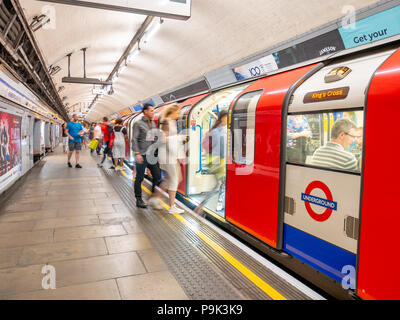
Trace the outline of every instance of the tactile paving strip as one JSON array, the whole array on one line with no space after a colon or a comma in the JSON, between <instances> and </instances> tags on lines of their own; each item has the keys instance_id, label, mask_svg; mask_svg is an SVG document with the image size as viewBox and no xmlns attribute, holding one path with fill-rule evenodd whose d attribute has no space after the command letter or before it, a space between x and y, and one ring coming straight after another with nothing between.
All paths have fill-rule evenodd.
<instances>
[{"instance_id":1,"label":"tactile paving strip","mask_svg":"<svg viewBox=\"0 0 400 320\"><path fill-rule=\"evenodd\" d=\"M163 259L171 272L175 277L189 298L195 300L240 300L245 299L215 268L208 260L181 235L177 233L166 223L164 219L160 219L160 213L154 212L150 210L137 210L132 188L130 183L113 172L109 170L104 170L107 177L111 182L125 204L132 212L143 230Z\"/></svg>"},{"instance_id":2,"label":"tactile paving strip","mask_svg":"<svg viewBox=\"0 0 400 320\"><path fill-rule=\"evenodd\" d=\"M146 215L150 214L154 215L150 221L154 224L162 224L166 226L172 231L168 240L178 242L187 250L187 246L191 247L190 251L194 250L199 259L206 259L207 268L217 269L218 276L225 278L227 282L243 295L245 299L258 299L267 300L271 298L263 291L201 239L198 235L172 216L160 213L155 213L150 210L145 210ZM311 299L300 290L289 283L264 266L241 249L236 246L211 228L189 214L184 214L183 217L190 223L195 225L200 231L242 263L246 267L281 294L288 299L301 300ZM197 280L192 278L195 269L191 270L193 260L189 257L189 261L186 261L186 257L179 256L180 252L176 251L171 251L163 257L168 265L179 263L183 263L182 268L176 268L178 273L183 267L189 271L189 283L185 282L181 275L175 274L182 287L186 290L187 285L192 286ZM120 194L124 201L130 203L129 207L136 213L136 207L132 187L132 182L124 179L112 172L107 172L107 174L112 181L116 189L120 188L124 189L124 195ZM157 249L157 241L165 242L164 237L159 237L153 241ZM208 281L206 286L210 285L215 286L214 281ZM199 291L195 295L195 299L199 299ZM202 295L206 299L214 299L209 296ZM212 289L204 288L208 291L215 293ZM229 299L226 295L222 299ZM146 226L144 225L145 232L147 233ZM169 263L171 259L176 261ZM167 248L160 248L161 251ZM147 220L143 223L149 223Z\"/></svg>"}]
</instances>

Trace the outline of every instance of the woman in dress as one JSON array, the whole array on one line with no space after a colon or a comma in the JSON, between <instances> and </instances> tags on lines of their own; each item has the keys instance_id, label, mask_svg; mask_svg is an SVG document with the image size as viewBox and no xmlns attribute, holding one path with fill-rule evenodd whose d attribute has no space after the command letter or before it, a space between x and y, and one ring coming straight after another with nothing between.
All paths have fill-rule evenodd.
<instances>
[{"instance_id":1,"label":"woman in dress","mask_svg":"<svg viewBox=\"0 0 400 320\"><path fill-rule=\"evenodd\" d=\"M114 140L113 145L112 151L114 159L114 166L116 171L121 170L123 170L125 154L126 154L125 148L126 144L127 134L128 133L126 128L122 125L123 122L124 121L120 118L116 120L116 124L113 129Z\"/></svg>"},{"instance_id":2,"label":"woman in dress","mask_svg":"<svg viewBox=\"0 0 400 320\"><path fill-rule=\"evenodd\" d=\"M178 186L182 179L181 167L179 160L185 158L183 143L186 141L186 136L177 133L177 124L176 122L180 115L180 108L178 104L173 104L165 110L165 111L160 122L160 128L162 132L162 136L163 142L158 151L159 161L161 169L167 172L167 180L160 186L168 191L169 199L169 214L180 214L185 211L175 206L175 199ZM156 208L159 206L157 197L152 197L149 202L150 205Z\"/></svg>"}]
</instances>

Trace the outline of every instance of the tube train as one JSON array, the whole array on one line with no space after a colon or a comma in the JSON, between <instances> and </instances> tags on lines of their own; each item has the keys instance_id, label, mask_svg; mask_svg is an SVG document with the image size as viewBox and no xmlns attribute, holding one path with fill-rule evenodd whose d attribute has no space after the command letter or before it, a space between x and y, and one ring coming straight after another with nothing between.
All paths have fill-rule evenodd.
<instances>
[{"instance_id":1,"label":"tube train","mask_svg":"<svg viewBox=\"0 0 400 320\"><path fill-rule=\"evenodd\" d=\"M396 236L400 217L392 202L400 197L396 184L400 177L399 171L388 167L396 159L394 151L397 134L396 124L385 120L385 114L394 116L400 107L400 51L395 44L356 52L342 52L321 62L271 74L261 78L180 101L181 117L178 121L179 127L187 130L189 137L187 159L182 165L183 180L179 187L180 196L189 204L197 205L215 185L214 176L208 173L201 141L212 126L221 110L229 110L227 171L224 209L218 208L218 195L207 203L205 210L209 218L229 230L311 282L337 297L351 296L364 299L399 299L400 277L397 273L399 264L396 254L399 242ZM339 119L349 119L360 136L346 132L351 143L340 147L358 161L357 168L334 166L336 154L326 161L326 165L315 165L313 158L314 152L333 139L332 129ZM296 119L308 125L308 137L292 139L289 130ZM124 117L124 123L132 140L133 124L142 116L139 112ZM168 105L156 108L155 122ZM128 162L133 163L133 152L129 149Z\"/></svg>"},{"instance_id":2,"label":"tube train","mask_svg":"<svg viewBox=\"0 0 400 320\"><path fill-rule=\"evenodd\" d=\"M0 193L2 198L4 196L3 192L7 191L19 178L25 174L42 158L57 147L61 140L61 125L63 121L43 103L26 87L1 66L0 71Z\"/></svg>"}]
</instances>

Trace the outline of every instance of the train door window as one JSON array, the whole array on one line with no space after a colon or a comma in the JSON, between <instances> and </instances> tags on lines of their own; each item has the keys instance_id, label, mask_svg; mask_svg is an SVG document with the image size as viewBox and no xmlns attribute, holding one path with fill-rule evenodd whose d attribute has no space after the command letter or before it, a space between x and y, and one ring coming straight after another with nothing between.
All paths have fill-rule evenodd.
<instances>
[{"instance_id":1,"label":"train door window","mask_svg":"<svg viewBox=\"0 0 400 320\"><path fill-rule=\"evenodd\" d=\"M255 122L257 105L263 91L253 91L255 92L250 92L243 95L238 99L232 110L232 120L231 124L232 134L232 158L235 163L242 165L251 165L254 163L255 143Z\"/></svg>"},{"instance_id":2,"label":"train door window","mask_svg":"<svg viewBox=\"0 0 400 320\"><path fill-rule=\"evenodd\" d=\"M326 113L303 114L289 115L287 119L287 161L290 163L313 166L344 171L356 172L360 172L363 143L363 125L364 111L360 110L351 110Z\"/></svg>"},{"instance_id":3,"label":"train door window","mask_svg":"<svg viewBox=\"0 0 400 320\"><path fill-rule=\"evenodd\" d=\"M180 111L180 116L177 122L177 124L178 132L183 131L181 130L187 129L187 113L191 106L192 105L188 105L183 107L182 107Z\"/></svg>"}]
</instances>

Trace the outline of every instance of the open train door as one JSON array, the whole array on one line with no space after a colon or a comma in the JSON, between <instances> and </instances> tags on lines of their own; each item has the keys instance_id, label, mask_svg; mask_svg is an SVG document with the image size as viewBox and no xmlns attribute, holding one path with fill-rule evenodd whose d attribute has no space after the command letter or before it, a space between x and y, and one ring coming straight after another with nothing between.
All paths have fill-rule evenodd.
<instances>
[{"instance_id":1,"label":"open train door","mask_svg":"<svg viewBox=\"0 0 400 320\"><path fill-rule=\"evenodd\" d=\"M229 125L230 139L228 146L231 150L232 156L227 162L226 220L276 249L281 247L282 231L282 218L278 213L278 205L280 194L281 147L282 117L282 106L291 86L314 67L308 66L296 70L274 75L257 81L240 94L232 104L230 110L230 121Z\"/></svg>"},{"instance_id":2,"label":"open train door","mask_svg":"<svg viewBox=\"0 0 400 320\"><path fill-rule=\"evenodd\" d=\"M178 132L184 132L188 130L192 129L193 125L189 123L188 118L190 112L195 105L205 97L209 94L203 94L198 96L193 97L186 100L180 104L181 109L180 113L180 117L178 121L177 128L178 126ZM187 179L187 166L188 158L181 162L182 180L178 187L178 192L182 194L182 195L186 195L187 193L186 183Z\"/></svg>"}]
</instances>

